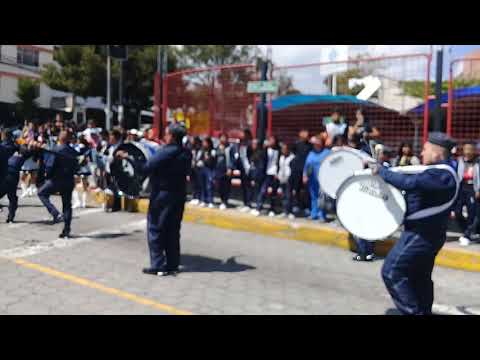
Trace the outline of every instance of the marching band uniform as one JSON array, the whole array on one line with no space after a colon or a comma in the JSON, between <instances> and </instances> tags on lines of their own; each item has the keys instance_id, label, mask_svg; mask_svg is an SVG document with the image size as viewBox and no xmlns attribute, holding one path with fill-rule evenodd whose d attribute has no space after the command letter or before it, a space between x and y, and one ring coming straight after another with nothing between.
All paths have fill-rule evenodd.
<instances>
[{"instance_id":1,"label":"marching band uniform","mask_svg":"<svg viewBox=\"0 0 480 360\"><path fill-rule=\"evenodd\" d=\"M136 163L135 167L140 173L149 176L152 188L147 218L148 224L148 241L150 254L151 268L144 269L144 274L155 275L172 275L178 272L180 263L180 232L186 198L186 177L190 174L192 158L191 152L182 146L181 139L186 133L182 126L173 124L169 126L173 136L180 140L164 146L146 163Z\"/></svg>"},{"instance_id":2,"label":"marching band uniform","mask_svg":"<svg viewBox=\"0 0 480 360\"><path fill-rule=\"evenodd\" d=\"M74 177L78 169L78 162L77 157L79 154L68 144L57 145L53 150L58 154L49 154L46 163L47 180L38 192L38 197L53 218L53 223L58 223L64 220L64 228L59 237L65 238L70 235L72 216L72 194L74 187ZM63 218L53 204L50 201L50 196L56 192L60 193L62 201L63 213Z\"/></svg>"},{"instance_id":3,"label":"marching band uniform","mask_svg":"<svg viewBox=\"0 0 480 360\"><path fill-rule=\"evenodd\" d=\"M382 276L385 284L396 306L405 315L432 315L434 288L431 278L435 258L445 243L449 210L441 213L417 220L405 220L404 229L401 236L385 260L382 270ZM393 172L384 167L379 166L378 173L386 182L401 190L406 191L407 211L407 216L422 210L447 203L456 195L456 178L445 169L430 169L415 175L409 175ZM432 133L429 142L450 150L454 143L446 135L439 133ZM439 163L450 166L449 161L444 161Z\"/></svg>"},{"instance_id":4,"label":"marching band uniform","mask_svg":"<svg viewBox=\"0 0 480 360\"><path fill-rule=\"evenodd\" d=\"M0 146L0 199L7 195L9 202L7 221L5 222L10 223L14 221L15 215L18 205L17 187L19 180L19 174L26 158L20 155L14 155L18 148L12 141L4 141Z\"/></svg>"}]
</instances>

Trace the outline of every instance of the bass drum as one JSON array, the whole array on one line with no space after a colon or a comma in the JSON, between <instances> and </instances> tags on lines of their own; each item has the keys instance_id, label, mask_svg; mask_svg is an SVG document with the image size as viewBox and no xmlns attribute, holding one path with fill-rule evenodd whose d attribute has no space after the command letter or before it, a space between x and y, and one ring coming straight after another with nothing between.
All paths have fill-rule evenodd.
<instances>
[{"instance_id":1,"label":"bass drum","mask_svg":"<svg viewBox=\"0 0 480 360\"><path fill-rule=\"evenodd\" d=\"M121 192L130 197L148 196L151 190L150 189L149 180L146 176L139 174L134 167L134 163L146 163L160 147L159 145L147 144L149 145L136 142L130 142L119 145L115 151L114 156L119 151L126 151L129 155L129 159L118 159L114 157L113 161L110 165L110 172Z\"/></svg>"},{"instance_id":2,"label":"bass drum","mask_svg":"<svg viewBox=\"0 0 480 360\"><path fill-rule=\"evenodd\" d=\"M365 156L362 156L360 152L350 148L345 147L333 151L321 161L318 179L321 191L333 199L337 199L337 192L342 183L357 171L364 169L363 161L369 157Z\"/></svg>"},{"instance_id":3,"label":"bass drum","mask_svg":"<svg viewBox=\"0 0 480 360\"><path fill-rule=\"evenodd\" d=\"M343 227L352 234L362 239L372 241L384 240L388 238L397 231L404 221L406 213L406 202L402 193L394 187L388 184L379 176L365 175L355 175L346 180L340 187L337 194L337 201L336 205L337 217Z\"/></svg>"}]
</instances>

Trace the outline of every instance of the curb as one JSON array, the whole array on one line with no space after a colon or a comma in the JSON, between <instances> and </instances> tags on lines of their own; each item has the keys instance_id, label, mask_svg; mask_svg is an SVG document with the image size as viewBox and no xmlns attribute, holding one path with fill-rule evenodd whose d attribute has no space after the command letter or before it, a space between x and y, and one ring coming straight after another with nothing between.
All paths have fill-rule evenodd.
<instances>
[{"instance_id":1,"label":"curb","mask_svg":"<svg viewBox=\"0 0 480 360\"><path fill-rule=\"evenodd\" d=\"M191 206L187 204L185 209L184 220L186 222L213 226L229 230L249 232L287 240L294 240L319 245L333 246L351 251L355 251L355 244L348 233L342 229L337 229L322 225L303 223L297 223L286 220L254 217L250 215L231 210L221 211L217 209L200 208ZM461 270L480 272L480 253L461 249L451 249L443 247L436 259L436 265ZM149 199L132 200L122 198L122 209L133 212L148 213ZM385 257L394 245L395 239L381 242L377 242L375 248L376 255ZM94 201L98 203L104 203L105 199L103 192L93 193Z\"/></svg>"}]
</instances>

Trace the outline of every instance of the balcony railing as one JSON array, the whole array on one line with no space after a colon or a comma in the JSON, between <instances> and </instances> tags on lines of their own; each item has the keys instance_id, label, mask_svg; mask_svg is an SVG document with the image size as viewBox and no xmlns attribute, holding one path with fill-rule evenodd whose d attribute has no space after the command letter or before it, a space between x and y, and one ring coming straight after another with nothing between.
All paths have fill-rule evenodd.
<instances>
[{"instance_id":1,"label":"balcony railing","mask_svg":"<svg viewBox=\"0 0 480 360\"><path fill-rule=\"evenodd\" d=\"M0 54L0 63L17 67L18 68L33 72L39 75L41 71L40 66L36 67L37 66L31 66L23 64L19 64L17 60L17 58L11 57L4 54Z\"/></svg>"}]
</instances>

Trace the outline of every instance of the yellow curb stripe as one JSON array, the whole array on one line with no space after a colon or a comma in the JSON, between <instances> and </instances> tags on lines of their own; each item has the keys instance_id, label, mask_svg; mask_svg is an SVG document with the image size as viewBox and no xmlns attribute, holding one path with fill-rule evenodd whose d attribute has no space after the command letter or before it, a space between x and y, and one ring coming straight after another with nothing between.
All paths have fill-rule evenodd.
<instances>
[{"instance_id":1,"label":"yellow curb stripe","mask_svg":"<svg viewBox=\"0 0 480 360\"><path fill-rule=\"evenodd\" d=\"M58 278L86 287L97 290L104 293L128 300L136 303L154 308L174 315L193 315L193 313L181 310L174 307L156 302L152 300L135 295L118 289L107 287L98 283L82 278L55 270L44 266L29 262L23 259L16 259L14 261L17 265L49 275Z\"/></svg>"},{"instance_id":2,"label":"yellow curb stripe","mask_svg":"<svg viewBox=\"0 0 480 360\"><path fill-rule=\"evenodd\" d=\"M334 229L307 224L293 224L285 220L258 218L239 212L235 212L234 217L231 211L221 212L215 209L199 208L187 205L184 216L184 221L191 223L209 225L229 230L251 232L273 237L310 243L312 244L333 246L348 250L355 250L355 244L350 238L348 233L341 229ZM436 264L445 267L476 272L480 272L480 252L443 248L436 258ZM396 242L389 240L376 243L376 253L380 256L386 256ZM148 212L149 199L145 199L135 200L135 209L144 214ZM101 200L101 196L97 196L97 201Z\"/></svg>"}]
</instances>

